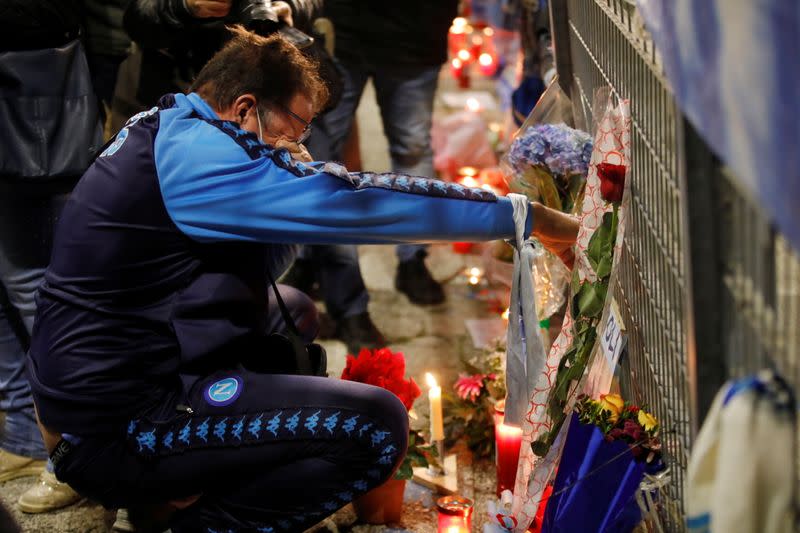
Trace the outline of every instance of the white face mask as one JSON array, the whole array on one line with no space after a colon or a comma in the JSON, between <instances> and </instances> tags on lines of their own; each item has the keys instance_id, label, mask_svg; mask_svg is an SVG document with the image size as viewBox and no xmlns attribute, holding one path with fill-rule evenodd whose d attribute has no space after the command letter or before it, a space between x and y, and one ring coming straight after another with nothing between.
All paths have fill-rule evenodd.
<instances>
[{"instance_id":1,"label":"white face mask","mask_svg":"<svg viewBox=\"0 0 800 533\"><path fill-rule=\"evenodd\" d=\"M262 127L260 115L260 112L256 104L256 109L258 126L259 134L258 136L259 140L262 144L264 143L262 133Z\"/></svg>"}]
</instances>

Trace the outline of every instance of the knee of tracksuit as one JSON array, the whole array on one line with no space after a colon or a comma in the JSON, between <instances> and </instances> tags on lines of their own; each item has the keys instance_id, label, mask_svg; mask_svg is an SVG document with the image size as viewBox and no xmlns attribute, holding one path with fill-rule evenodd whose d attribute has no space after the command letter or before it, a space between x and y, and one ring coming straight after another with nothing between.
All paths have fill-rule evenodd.
<instances>
[{"instance_id":1,"label":"knee of tracksuit","mask_svg":"<svg viewBox=\"0 0 800 533\"><path fill-rule=\"evenodd\" d=\"M408 435L409 429L408 412L403 404L396 395L382 388L375 388L369 400L369 407L372 418L389 432L388 438L376 447L369 445L370 453L370 463L381 460L390 445L394 451L391 455L391 468L383 469L381 482L388 479L394 472L404 459L408 444Z\"/></svg>"}]
</instances>

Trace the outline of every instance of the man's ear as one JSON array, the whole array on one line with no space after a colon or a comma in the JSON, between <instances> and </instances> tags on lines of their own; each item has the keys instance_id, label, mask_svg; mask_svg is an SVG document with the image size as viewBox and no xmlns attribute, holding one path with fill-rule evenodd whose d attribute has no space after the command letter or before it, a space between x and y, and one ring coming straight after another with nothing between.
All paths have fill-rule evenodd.
<instances>
[{"instance_id":1,"label":"man's ear","mask_svg":"<svg viewBox=\"0 0 800 533\"><path fill-rule=\"evenodd\" d=\"M239 96L234 102L233 109L236 119L240 124L244 122L248 113L253 109L256 104L256 100L255 96L249 93Z\"/></svg>"}]
</instances>

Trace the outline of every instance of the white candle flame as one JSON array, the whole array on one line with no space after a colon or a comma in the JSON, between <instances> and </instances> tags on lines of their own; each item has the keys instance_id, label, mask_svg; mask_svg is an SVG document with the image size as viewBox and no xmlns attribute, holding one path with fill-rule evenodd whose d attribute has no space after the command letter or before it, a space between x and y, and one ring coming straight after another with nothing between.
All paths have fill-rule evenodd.
<instances>
[{"instance_id":1,"label":"white candle flame","mask_svg":"<svg viewBox=\"0 0 800 533\"><path fill-rule=\"evenodd\" d=\"M462 179L462 184L466 187L472 188L476 187L480 184L479 183L476 179L471 176L467 176Z\"/></svg>"},{"instance_id":2,"label":"white candle flame","mask_svg":"<svg viewBox=\"0 0 800 533\"><path fill-rule=\"evenodd\" d=\"M437 382L434 376L429 372L425 374L426 381L429 387L433 388L438 386Z\"/></svg>"},{"instance_id":3,"label":"white candle flame","mask_svg":"<svg viewBox=\"0 0 800 533\"><path fill-rule=\"evenodd\" d=\"M480 111L481 107L480 103L476 98L472 97L471 97L466 100L466 108L470 111L475 112Z\"/></svg>"}]
</instances>

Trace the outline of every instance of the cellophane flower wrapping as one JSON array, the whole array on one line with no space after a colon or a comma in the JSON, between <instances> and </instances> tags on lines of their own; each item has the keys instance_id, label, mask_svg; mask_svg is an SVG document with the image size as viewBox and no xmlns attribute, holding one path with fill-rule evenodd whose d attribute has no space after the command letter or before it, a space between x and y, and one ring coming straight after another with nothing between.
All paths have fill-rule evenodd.
<instances>
[{"instance_id":1,"label":"cellophane flower wrapping","mask_svg":"<svg viewBox=\"0 0 800 533\"><path fill-rule=\"evenodd\" d=\"M575 214L580 210L594 142L590 134L574 126L572 103L555 80L546 90L515 136L506 154L501 161L501 166L511 191L524 194L532 201L538 201L547 206L560 211ZM537 308L542 320L548 318L562 307L570 274L558 257L542 249L536 256L534 278L537 295Z\"/></svg>"},{"instance_id":2,"label":"cellophane flower wrapping","mask_svg":"<svg viewBox=\"0 0 800 533\"><path fill-rule=\"evenodd\" d=\"M606 105L599 108L594 144L586 187L579 214L580 226L575 252L576 257L570 294L561 332L551 346L545 366L538 378L529 402L527 414L523 423L523 440L514 494L513 512L520 524L516 531L521 533L533 522L544 492L552 484L563 448L566 423L562 423L574 407L578 394L583 393L595 396L605 392L606 381L587 379L594 371L591 367L603 356L595 357L598 351L596 343L590 343L588 371L577 377L569 388L565 404L556 420L548 408L552 405L559 373L563 368L563 361L573 347L576 322L573 316L573 297L584 284L597 282L597 275L590 262L588 249L591 237L604 224L604 220L613 208L602 196L597 166L605 162L629 166L630 134L630 115L628 101L614 102L606 97ZM611 271L611 287L618 268L626 217L626 199L618 210L618 219ZM550 443L540 455L535 454L531 445L546 438ZM612 291L602 297L603 317L608 309ZM602 331L593 329L599 338Z\"/></svg>"},{"instance_id":3,"label":"cellophane flower wrapping","mask_svg":"<svg viewBox=\"0 0 800 533\"><path fill-rule=\"evenodd\" d=\"M590 134L573 126L572 107L568 98L563 92L557 82L552 82L512 141L508 151L501 161L501 167L505 173L511 190L526 195L532 200L563 212L577 213L580 208L594 142Z\"/></svg>"},{"instance_id":4,"label":"cellophane flower wrapping","mask_svg":"<svg viewBox=\"0 0 800 533\"><path fill-rule=\"evenodd\" d=\"M636 493L645 473L654 473L663 468L662 462L648 463L636 460L628 444L622 440L608 441L598 426L580 423L577 413L573 413L569 426L563 452L551 495L546 504L541 533L572 533L578 531L585 533L630 533L641 520L641 512L635 498Z\"/></svg>"}]
</instances>

